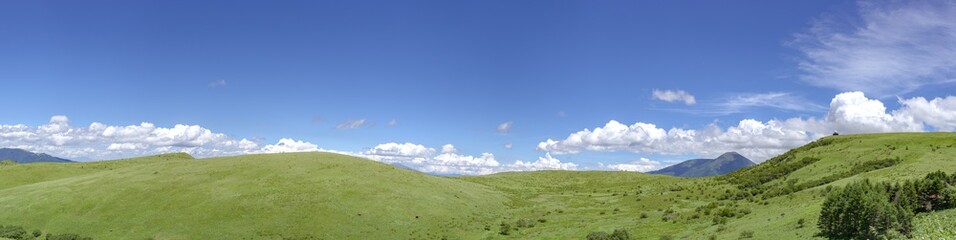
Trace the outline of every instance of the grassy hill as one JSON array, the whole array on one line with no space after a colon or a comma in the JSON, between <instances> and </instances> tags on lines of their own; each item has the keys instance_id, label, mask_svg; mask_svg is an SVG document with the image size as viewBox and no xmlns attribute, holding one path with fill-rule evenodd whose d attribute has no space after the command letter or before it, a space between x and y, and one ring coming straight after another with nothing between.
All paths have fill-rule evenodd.
<instances>
[{"instance_id":1,"label":"grassy hill","mask_svg":"<svg viewBox=\"0 0 956 240\"><path fill-rule=\"evenodd\" d=\"M298 153L290 154L254 155L196 160L182 154L79 164L25 164L0 167L0 223L59 233L75 233L100 239L243 239L306 239L310 238L333 239L356 237L377 239L398 238L438 238L447 234L470 238L482 233L481 226L473 225L491 218L503 209L504 197L486 186L445 178L426 175L367 160L329 153Z\"/></svg>"},{"instance_id":2,"label":"grassy hill","mask_svg":"<svg viewBox=\"0 0 956 240\"><path fill-rule=\"evenodd\" d=\"M932 171L956 172L956 133L908 133L830 136L757 165L720 177L684 178L628 172L584 171L549 171L506 173L469 177L437 177L358 158L326 153L254 155L205 159L194 159L181 153L133 159L73 164L21 164L0 166L0 223L53 232L77 233L100 239L219 239L223 238L268 239L442 239L582 239L593 231L628 230L635 239L708 239L736 239L750 236L754 239L819 239L816 224L828 186L841 186L864 178L876 181L897 181L920 178ZM948 210L917 215L915 237L919 239L956 239L956 212ZM510 226L503 232L501 222Z\"/></svg>"}]
</instances>

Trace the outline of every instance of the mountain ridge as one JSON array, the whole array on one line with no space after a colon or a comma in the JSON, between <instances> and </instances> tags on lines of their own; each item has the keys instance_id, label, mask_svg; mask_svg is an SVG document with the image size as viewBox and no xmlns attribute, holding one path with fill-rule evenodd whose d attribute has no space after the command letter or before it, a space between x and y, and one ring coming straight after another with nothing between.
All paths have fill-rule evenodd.
<instances>
[{"instance_id":1,"label":"mountain ridge","mask_svg":"<svg viewBox=\"0 0 956 240\"><path fill-rule=\"evenodd\" d=\"M747 167L755 165L752 161L736 152L727 152L713 159L693 159L684 161L680 163L669 166L662 169L649 172L647 173L684 177L703 177L721 175L725 174Z\"/></svg>"},{"instance_id":2,"label":"mountain ridge","mask_svg":"<svg viewBox=\"0 0 956 240\"><path fill-rule=\"evenodd\" d=\"M67 163L71 163L75 161L56 157L43 153L36 153L17 148L0 148L0 160L12 160L18 163L29 163L46 162Z\"/></svg>"}]
</instances>

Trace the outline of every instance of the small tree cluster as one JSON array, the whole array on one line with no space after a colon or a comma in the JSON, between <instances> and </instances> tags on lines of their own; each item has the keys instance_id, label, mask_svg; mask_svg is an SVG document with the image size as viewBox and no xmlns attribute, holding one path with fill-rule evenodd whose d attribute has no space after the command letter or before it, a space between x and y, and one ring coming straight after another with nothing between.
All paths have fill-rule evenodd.
<instances>
[{"instance_id":1,"label":"small tree cluster","mask_svg":"<svg viewBox=\"0 0 956 240\"><path fill-rule=\"evenodd\" d=\"M40 237L44 234L39 230L35 230L31 232L27 232L23 227L19 226L4 226L0 225L0 239L28 240L42 239L51 240L93 240L89 237L84 237L77 234L60 234L56 235L52 234L47 234L44 239Z\"/></svg>"},{"instance_id":2,"label":"small tree cluster","mask_svg":"<svg viewBox=\"0 0 956 240\"><path fill-rule=\"evenodd\" d=\"M599 231L588 234L586 238L588 240L630 240L631 237L628 231L624 229L614 229L613 233L609 234L603 231Z\"/></svg>"},{"instance_id":3,"label":"small tree cluster","mask_svg":"<svg viewBox=\"0 0 956 240\"><path fill-rule=\"evenodd\" d=\"M913 215L918 212L925 212L956 207L956 174L951 175L938 171L929 174L923 179L896 184L874 184L867 180L850 184L840 190L833 191L824 201L818 225L823 234L832 238L845 239L875 239L897 234L907 235L911 232Z\"/></svg>"}]
</instances>

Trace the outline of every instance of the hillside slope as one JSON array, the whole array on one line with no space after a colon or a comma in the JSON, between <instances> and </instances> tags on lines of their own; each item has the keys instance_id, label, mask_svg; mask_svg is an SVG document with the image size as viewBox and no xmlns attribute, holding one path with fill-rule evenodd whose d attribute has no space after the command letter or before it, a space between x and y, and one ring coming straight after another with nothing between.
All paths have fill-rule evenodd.
<instances>
[{"instance_id":1,"label":"hillside slope","mask_svg":"<svg viewBox=\"0 0 956 240\"><path fill-rule=\"evenodd\" d=\"M101 239L224 239L433 239L447 237L451 239L581 239L594 231L628 230L635 239L708 239L737 239L747 235L755 239L819 239L817 225L821 205L830 186L839 187L856 180L891 181L920 178L932 171L956 172L956 133L910 133L830 136L755 165L718 177L686 178L630 172L584 171L553 171L517 172L465 177L435 177L368 160L327 153L253 155L195 160L183 153L124 160L71 164L38 163L0 166L0 223L60 233L77 233ZM953 210L918 215L914 237L928 239L956 239Z\"/></svg>"},{"instance_id":2,"label":"hillside slope","mask_svg":"<svg viewBox=\"0 0 956 240\"><path fill-rule=\"evenodd\" d=\"M735 171L742 168L751 166L756 164L745 157L735 152L727 152L713 159L694 159L685 161L659 170L647 172L653 174L659 174L683 177L700 177L713 176L725 174Z\"/></svg>"},{"instance_id":3,"label":"hillside slope","mask_svg":"<svg viewBox=\"0 0 956 240\"><path fill-rule=\"evenodd\" d=\"M509 194L511 199L508 222L523 218L547 220L532 228L523 228L506 238L536 238L553 239L582 238L591 232L627 229L638 239L657 239L667 236L676 239L738 239L751 233L754 239L820 239L816 225L827 186L840 186L863 179L878 181L897 181L920 178L933 171L956 172L956 133L894 133L835 136L827 137L764 162L723 176L698 178L682 178L636 173L606 172L566 172L554 171L499 174L461 178L468 181L489 185ZM917 229L914 237L951 239L956 237L949 229L956 229L956 222L946 222L938 219L951 219L952 210L938 213L920 214L916 227L926 226L933 229ZM951 235L939 235L940 230Z\"/></svg>"},{"instance_id":4,"label":"hillside slope","mask_svg":"<svg viewBox=\"0 0 956 240\"><path fill-rule=\"evenodd\" d=\"M253 155L196 160L180 154L158 156L135 159L64 165L47 163L6 166L0 168L0 223L21 225L27 228L64 233L76 233L100 239L245 239L340 239L354 237L377 239L398 238L438 238L445 236L460 238L474 238L484 233L479 225L468 225L492 218L504 207L501 194L481 185L418 173L363 159L328 153L295 153L288 154Z\"/></svg>"}]
</instances>

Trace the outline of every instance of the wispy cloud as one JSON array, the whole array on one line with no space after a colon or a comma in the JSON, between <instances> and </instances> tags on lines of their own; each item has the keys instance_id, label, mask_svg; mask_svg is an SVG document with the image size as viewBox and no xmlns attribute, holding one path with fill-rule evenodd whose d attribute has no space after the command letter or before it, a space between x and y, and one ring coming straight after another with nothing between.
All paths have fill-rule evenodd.
<instances>
[{"instance_id":1,"label":"wispy cloud","mask_svg":"<svg viewBox=\"0 0 956 240\"><path fill-rule=\"evenodd\" d=\"M387 126L392 127L397 125L398 123L399 122L395 119L391 119L387 124Z\"/></svg>"},{"instance_id":2,"label":"wispy cloud","mask_svg":"<svg viewBox=\"0 0 956 240\"><path fill-rule=\"evenodd\" d=\"M777 92L772 92L768 93L750 93L737 95L724 99L716 105L715 111L725 114L743 112L749 109L762 107L801 112L820 112L828 110L825 106L813 103L804 98L791 93Z\"/></svg>"},{"instance_id":3,"label":"wispy cloud","mask_svg":"<svg viewBox=\"0 0 956 240\"><path fill-rule=\"evenodd\" d=\"M682 102L687 105L692 105L696 104L696 98L692 95L683 90L656 90L656 89L652 91L653 99L669 102Z\"/></svg>"},{"instance_id":4,"label":"wispy cloud","mask_svg":"<svg viewBox=\"0 0 956 240\"><path fill-rule=\"evenodd\" d=\"M863 1L858 4L858 15L854 22L841 18L824 17L816 20L807 32L798 34L790 44L804 54L799 61L800 79L810 84L845 91L862 91L880 97L884 97L911 92L927 85L954 82L956 78L956 16L956 1L897 1L891 2Z\"/></svg>"},{"instance_id":5,"label":"wispy cloud","mask_svg":"<svg viewBox=\"0 0 956 240\"><path fill-rule=\"evenodd\" d=\"M225 80L221 79L219 80L213 81L207 84L211 88L225 87L227 84L227 82Z\"/></svg>"},{"instance_id":6,"label":"wispy cloud","mask_svg":"<svg viewBox=\"0 0 956 240\"><path fill-rule=\"evenodd\" d=\"M336 128L339 129L352 129L360 127L366 124L366 119L362 118L364 119L360 119L348 120L337 125Z\"/></svg>"},{"instance_id":7,"label":"wispy cloud","mask_svg":"<svg viewBox=\"0 0 956 240\"><path fill-rule=\"evenodd\" d=\"M706 101L706 102L696 106L691 107L667 109L660 109L663 110L701 115L716 116L747 112L756 109L769 108L793 112L824 112L828 109L824 105L817 104L801 96L787 92L769 92L767 93L745 93L735 94Z\"/></svg>"},{"instance_id":8,"label":"wispy cloud","mask_svg":"<svg viewBox=\"0 0 956 240\"><path fill-rule=\"evenodd\" d=\"M496 130L500 133L505 133L503 134L509 133L513 124L513 121L507 121L498 125L497 129Z\"/></svg>"}]
</instances>

